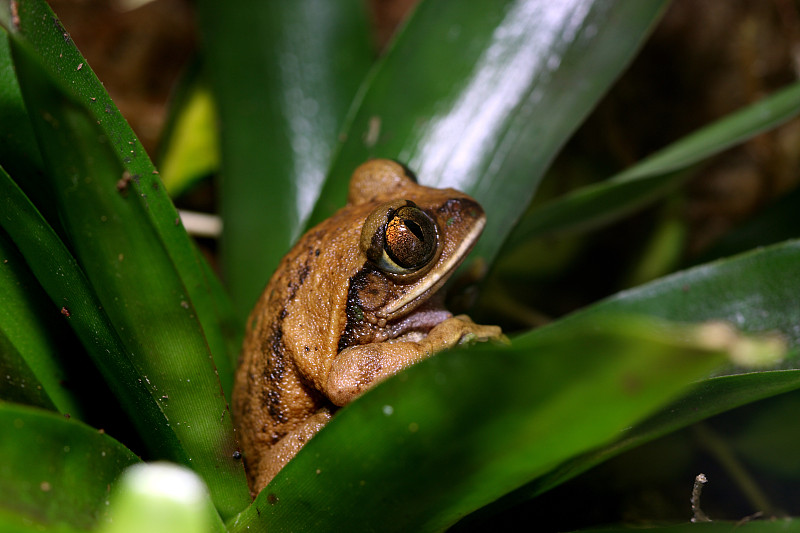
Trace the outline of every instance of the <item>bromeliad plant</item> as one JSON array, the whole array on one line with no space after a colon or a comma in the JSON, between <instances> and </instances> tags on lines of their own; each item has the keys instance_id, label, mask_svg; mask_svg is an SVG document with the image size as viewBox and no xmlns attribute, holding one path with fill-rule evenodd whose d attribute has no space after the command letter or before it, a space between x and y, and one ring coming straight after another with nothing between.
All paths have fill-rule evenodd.
<instances>
[{"instance_id":1,"label":"bromeliad plant","mask_svg":"<svg viewBox=\"0 0 800 533\"><path fill-rule=\"evenodd\" d=\"M789 241L683 271L607 299L546 327L516 336L509 347L483 346L433 357L377 387L346 408L251 503L227 405L244 317L273 268L303 230L341 207L350 171L370 156L393 157L408 163L426 185L456 187L479 199L490 222L472 258L488 265L547 234L587 231L623 217L675 189L697 162L795 115L800 108L800 85L794 85L690 135L618 175L525 211L552 159L635 54L667 2L501 0L489 3L423 1L384 57L372 66L367 25L360 2L198 2L207 47L205 60L221 122L223 246L227 293L189 239L156 170L127 124L44 0L2 0L0 4L0 253L0 428L0 529L18 531L131 531L155 528L151 519L170 499L153 490L135 491L119 475L130 465L164 459L192 469L209 490L179 527L212 531L443 530L457 523L466 528L478 509L483 517L544 493L617 454L723 411L800 387L794 358L798 344L800 243ZM181 150L174 149L164 162L181 174ZM110 490L120 490L120 498L107 507ZM790 351L779 371L773 361ZM759 336L745 337L726 323Z\"/></svg>"}]
</instances>

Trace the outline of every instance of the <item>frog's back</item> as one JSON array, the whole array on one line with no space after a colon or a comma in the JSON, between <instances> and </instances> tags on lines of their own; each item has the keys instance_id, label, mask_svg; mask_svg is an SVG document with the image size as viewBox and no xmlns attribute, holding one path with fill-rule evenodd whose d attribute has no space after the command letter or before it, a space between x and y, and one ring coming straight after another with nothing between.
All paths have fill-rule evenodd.
<instances>
[{"instance_id":1,"label":"frog's back","mask_svg":"<svg viewBox=\"0 0 800 533\"><path fill-rule=\"evenodd\" d=\"M302 376L325 374L308 367L326 366L335 355L338 332L345 326L330 310L341 307L346 294L336 277L329 275L342 258L331 255L340 247L331 245L325 236L338 231L340 239L347 236L336 215L308 232L282 260L249 317L233 394L233 412L249 475L262 470L261 462L269 460L269 449L320 409L332 405L319 391L322 385Z\"/></svg>"}]
</instances>

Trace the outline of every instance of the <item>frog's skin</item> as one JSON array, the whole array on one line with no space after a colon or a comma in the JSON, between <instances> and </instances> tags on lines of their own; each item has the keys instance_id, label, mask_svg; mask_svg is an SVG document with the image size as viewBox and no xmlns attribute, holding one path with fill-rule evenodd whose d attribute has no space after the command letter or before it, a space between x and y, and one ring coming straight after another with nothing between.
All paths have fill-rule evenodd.
<instances>
[{"instance_id":1,"label":"frog's skin","mask_svg":"<svg viewBox=\"0 0 800 533\"><path fill-rule=\"evenodd\" d=\"M257 494L316 432L320 430L339 406L343 406L377 383L416 362L460 342L502 338L500 327L477 325L465 316L454 317L441 307L441 297L433 297L474 245L485 224L484 211L473 198L452 189L433 189L416 184L401 165L389 160L372 160L357 168L351 180L347 206L309 231L282 260L250 316L233 393L233 413L244 455L251 491ZM393 249L393 256L384 254L384 248ZM402 210L410 201L417 206Z\"/></svg>"}]
</instances>

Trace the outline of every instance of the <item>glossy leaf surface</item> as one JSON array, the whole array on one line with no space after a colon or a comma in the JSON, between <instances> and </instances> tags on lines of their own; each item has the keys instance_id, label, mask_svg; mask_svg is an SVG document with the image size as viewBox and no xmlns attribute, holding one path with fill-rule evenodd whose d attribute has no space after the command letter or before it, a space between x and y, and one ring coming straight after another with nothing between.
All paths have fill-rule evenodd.
<instances>
[{"instance_id":1,"label":"glossy leaf surface","mask_svg":"<svg viewBox=\"0 0 800 533\"><path fill-rule=\"evenodd\" d=\"M0 508L5 514L25 517L58 530L59 525L89 530L107 519L107 500L116 478L124 468L139 461L137 457L114 439L75 420L66 419L62 416L37 409L0 402L0 425L3 429L0 439Z\"/></svg>"},{"instance_id":2,"label":"glossy leaf surface","mask_svg":"<svg viewBox=\"0 0 800 533\"><path fill-rule=\"evenodd\" d=\"M617 295L539 330L544 335L561 335L572 328L572 324L600 318L609 313L637 313L682 322L723 320L749 332L779 332L792 348L792 356L787 358L780 368L799 368L798 348L800 341L800 304L794 296L800 276L800 241L791 241L783 244L683 271ZM537 495L628 449L703 419L760 399L800 388L800 370L779 370L755 373L731 367L728 371L740 374L712 378L701 382L684 398L630 431L614 444L569 462L498 503L500 507Z\"/></svg>"},{"instance_id":3,"label":"glossy leaf surface","mask_svg":"<svg viewBox=\"0 0 800 533\"><path fill-rule=\"evenodd\" d=\"M245 318L281 258L300 235L324 179L345 114L373 58L364 3L358 0L307 0L287 2L264 2L203 0L198 4L201 26L208 45L208 75L215 93L220 116L222 161L221 210L224 219L222 259L226 280L239 314Z\"/></svg>"},{"instance_id":4,"label":"glossy leaf surface","mask_svg":"<svg viewBox=\"0 0 800 533\"><path fill-rule=\"evenodd\" d=\"M559 3L530 0L510 0L485 3L423 1L369 82L362 102L349 125L347 139L340 149L311 221L319 222L344 203L350 174L357 165L371 157L395 158L408 165L424 185L455 188L474 195L487 212L487 227L473 254L491 261L508 232L527 206L552 159L633 56L666 2L622 2L602 0L573 0Z\"/></svg>"},{"instance_id":5,"label":"glossy leaf surface","mask_svg":"<svg viewBox=\"0 0 800 533\"><path fill-rule=\"evenodd\" d=\"M243 515L229 523L231 531L374 529L437 531L529 480L547 472L569 457L614 439L619 432L677 395L684 387L724 361L724 353L695 341L696 328L658 324L639 319L609 316L606 320L585 321L556 336L539 337L535 332L516 339L509 349L486 346L444 354L425 361L386 381L341 411L270 484Z\"/></svg>"},{"instance_id":6,"label":"glossy leaf surface","mask_svg":"<svg viewBox=\"0 0 800 533\"><path fill-rule=\"evenodd\" d=\"M88 279L67 248L7 174L0 170L0 197L3 201L3 226L17 246L39 282L54 302L61 302L69 315L69 325L87 349L107 383L114 391L141 435L155 455L169 456L178 461L186 461L181 446L156 400L146 386L144 378L127 356L128 351L97 298Z\"/></svg>"},{"instance_id":7,"label":"glossy leaf surface","mask_svg":"<svg viewBox=\"0 0 800 533\"><path fill-rule=\"evenodd\" d=\"M206 278L194 252L194 246L185 231L175 225L178 215L157 176L157 172L131 129L86 61L77 50L68 33L44 0L28 0L15 3L17 21L6 21L11 40L27 46L58 83L58 90L69 96L95 124L97 135L102 135L119 168L116 181L122 178L123 169L131 178L130 188L134 198L142 207L139 223L151 227L184 283L187 296L196 312L220 373L223 388L229 393L232 373L228 363L231 358L225 351L227 344L219 327L209 285L219 281L215 278ZM38 173L11 174L53 226L59 231L57 209L48 195L41 194L49 188ZM7 13L11 12L9 0L1 0L0 6ZM32 121L41 110L31 114ZM0 131L8 125L0 124Z\"/></svg>"},{"instance_id":8,"label":"glossy leaf surface","mask_svg":"<svg viewBox=\"0 0 800 533\"><path fill-rule=\"evenodd\" d=\"M27 107L35 110L33 124L48 170L45 176L67 239L92 288L125 348L121 354L136 368L133 373L124 372L122 380L142 380L151 402L156 402L164 420L157 424L180 440L180 445L149 440L152 449L167 450L167 457L191 466L206 479L221 514L230 514L242 508L248 500L241 463L232 457L236 446L223 392L187 287L191 280L182 278L154 220L160 218L161 230L168 231L162 213L157 213L149 192L161 190L142 175L131 175L92 114L42 65L25 40L12 39L12 53ZM188 240L182 227L172 222L169 231L174 242ZM193 287L205 295L210 312L214 312L205 286ZM229 369L229 359L223 349L217 361ZM192 264L199 268L192 247L187 248ZM138 406L130 404L126 407L132 411ZM215 330L220 332L214 315Z\"/></svg>"},{"instance_id":9,"label":"glossy leaf surface","mask_svg":"<svg viewBox=\"0 0 800 533\"><path fill-rule=\"evenodd\" d=\"M521 501L535 497L585 472L591 468L626 451L707 418L765 398L800 389L800 370L784 371L766 371L711 378L696 385L689 394L665 408L659 413L628 431L616 442L570 460L526 486L508 495L476 514L480 516L490 516Z\"/></svg>"},{"instance_id":10,"label":"glossy leaf surface","mask_svg":"<svg viewBox=\"0 0 800 533\"><path fill-rule=\"evenodd\" d=\"M31 172L40 171L42 167L41 157L19 88L14 70L9 47L8 36L4 31L0 30L0 140L0 163L10 172Z\"/></svg>"},{"instance_id":11,"label":"glossy leaf surface","mask_svg":"<svg viewBox=\"0 0 800 533\"><path fill-rule=\"evenodd\" d=\"M65 344L64 318L55 308L28 269L26 263L4 231L0 230L0 399L59 411L81 419L81 411L72 393L64 385L68 375L64 362L60 357L62 350L76 350L81 348ZM14 216L14 210L5 205L2 218ZM1 220L0 226L5 226L7 221Z\"/></svg>"},{"instance_id":12,"label":"glossy leaf surface","mask_svg":"<svg viewBox=\"0 0 800 533\"><path fill-rule=\"evenodd\" d=\"M793 348L800 345L800 300L794 297L800 277L800 241L794 240L767 248L748 252L739 256L720 260L670 275L648 284L620 293L545 327L542 331L569 328L572 320L582 320L586 317L599 317L608 313L628 313L645 314L669 320L688 322L715 320L725 321L747 332L779 331Z\"/></svg>"}]
</instances>

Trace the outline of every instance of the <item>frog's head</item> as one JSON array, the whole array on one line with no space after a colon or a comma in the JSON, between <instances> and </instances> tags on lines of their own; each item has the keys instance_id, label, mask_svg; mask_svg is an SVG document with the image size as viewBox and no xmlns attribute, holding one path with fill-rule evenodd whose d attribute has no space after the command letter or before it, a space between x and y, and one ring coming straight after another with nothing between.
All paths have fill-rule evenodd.
<instances>
[{"instance_id":1,"label":"frog's head","mask_svg":"<svg viewBox=\"0 0 800 533\"><path fill-rule=\"evenodd\" d=\"M429 304L433 295L438 291L468 254L478 239L485 224L485 214L480 205L468 195L452 189L436 189L419 185L407 169L396 162L385 160L372 160L359 167L354 173L350 188L350 204L372 207L362 226L359 248L365 260L363 268L350 281L348 307L355 308L369 322L384 329L386 338L394 338L410 329L425 332L451 314Z\"/></svg>"}]
</instances>

